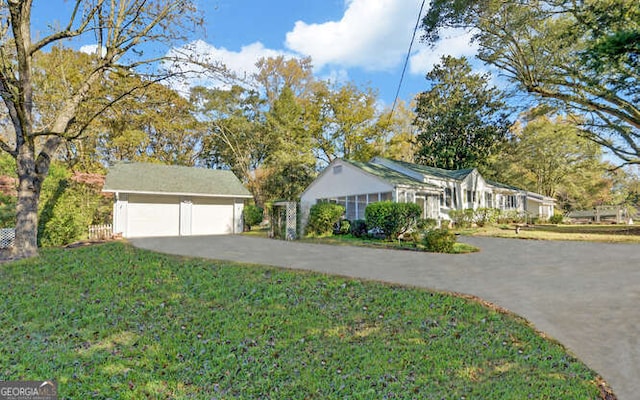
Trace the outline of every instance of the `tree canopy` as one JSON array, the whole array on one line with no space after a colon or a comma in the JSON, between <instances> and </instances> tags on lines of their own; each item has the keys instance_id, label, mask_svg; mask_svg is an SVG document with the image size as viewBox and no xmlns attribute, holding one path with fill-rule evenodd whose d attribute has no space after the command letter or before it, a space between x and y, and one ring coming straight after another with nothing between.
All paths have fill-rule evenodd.
<instances>
[{"instance_id":1,"label":"tree canopy","mask_svg":"<svg viewBox=\"0 0 640 400\"><path fill-rule=\"evenodd\" d=\"M446 56L425 76L430 84L430 89L417 95L417 100L415 124L417 129L417 147L415 155L416 161L423 164L446 169L460 169L480 166L505 138L510 124L507 115L502 93L494 87L489 86L489 76L472 73L471 67L466 59Z\"/></svg>"},{"instance_id":2,"label":"tree canopy","mask_svg":"<svg viewBox=\"0 0 640 400\"><path fill-rule=\"evenodd\" d=\"M534 109L525 114L513 125L510 139L482 170L485 177L555 198L559 201L559 208L566 210L584 209L612 202L611 189L614 181L610 171L612 166L602 161L602 149L595 143L583 137L581 129L574 121L576 117L548 114Z\"/></svg>"},{"instance_id":3,"label":"tree canopy","mask_svg":"<svg viewBox=\"0 0 640 400\"><path fill-rule=\"evenodd\" d=\"M188 0L76 0L70 2L71 12L60 24L51 24L48 30L32 35L32 0L1 0L0 5L0 95L3 107L13 129L0 142L0 148L16 160L18 180L18 193L14 253L19 256L32 256L37 254L38 205L41 188L55 154L65 141L79 137L88 124L77 124L82 108L88 104L87 110L95 110L95 114L82 116L85 121L90 121L111 105L121 100L129 94L123 93L107 97L104 107L94 107L90 104L96 99L94 90L109 73L116 71L131 71L159 61L153 50L147 57L140 47L149 42L168 44L180 38L198 22L196 5ZM96 48L84 73L73 75L58 75L63 78L68 77L66 91L57 95L55 103L46 103L51 94L46 92L47 87L36 85L37 76L36 59L53 46L61 46L68 40L84 36L95 41ZM153 77L145 82L153 82Z\"/></svg>"},{"instance_id":4,"label":"tree canopy","mask_svg":"<svg viewBox=\"0 0 640 400\"><path fill-rule=\"evenodd\" d=\"M473 33L473 39L479 46L478 58L495 67L519 88L535 96L539 101L562 107L569 114L578 116L586 137L605 147L622 160L623 165L640 163L640 8L640 1L630 0L433 0L430 9L423 19L424 40L432 44L438 41L441 31L447 28L467 28Z\"/></svg>"}]
</instances>

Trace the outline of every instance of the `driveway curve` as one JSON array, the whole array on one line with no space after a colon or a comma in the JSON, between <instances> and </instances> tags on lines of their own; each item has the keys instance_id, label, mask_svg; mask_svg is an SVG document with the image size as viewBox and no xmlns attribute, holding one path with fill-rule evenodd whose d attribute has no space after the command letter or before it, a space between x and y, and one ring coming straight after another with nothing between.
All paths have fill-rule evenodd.
<instances>
[{"instance_id":1,"label":"driveway curve","mask_svg":"<svg viewBox=\"0 0 640 400\"><path fill-rule=\"evenodd\" d=\"M202 236L196 237L131 239L133 246L165 253L276 266L408 285L477 296L509 310L531 321L537 329L558 340L608 382L620 400L635 400L640 390L640 245L578 242L544 241L468 237L460 240L480 248L481 252L462 255L450 255L344 246L332 246L280 241L242 236Z\"/></svg>"}]
</instances>

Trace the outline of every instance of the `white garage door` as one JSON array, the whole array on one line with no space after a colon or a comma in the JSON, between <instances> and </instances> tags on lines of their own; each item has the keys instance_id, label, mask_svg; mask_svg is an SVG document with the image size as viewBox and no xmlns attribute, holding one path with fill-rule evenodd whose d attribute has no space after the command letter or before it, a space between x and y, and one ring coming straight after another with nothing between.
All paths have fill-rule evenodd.
<instances>
[{"instance_id":1,"label":"white garage door","mask_svg":"<svg viewBox=\"0 0 640 400\"><path fill-rule=\"evenodd\" d=\"M179 198L172 196L136 195L130 194L128 199L127 222L127 237L175 236L179 236L180 209Z\"/></svg>"},{"instance_id":2,"label":"white garage door","mask_svg":"<svg viewBox=\"0 0 640 400\"><path fill-rule=\"evenodd\" d=\"M234 233L233 227L234 207L233 199L199 198L194 198L191 211L192 215L191 235L198 235L225 234L230 234Z\"/></svg>"}]
</instances>

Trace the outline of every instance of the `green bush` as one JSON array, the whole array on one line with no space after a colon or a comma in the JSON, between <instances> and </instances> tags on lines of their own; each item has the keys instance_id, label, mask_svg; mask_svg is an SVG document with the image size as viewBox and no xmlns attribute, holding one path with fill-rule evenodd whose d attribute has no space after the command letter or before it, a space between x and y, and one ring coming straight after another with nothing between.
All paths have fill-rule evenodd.
<instances>
[{"instance_id":1,"label":"green bush","mask_svg":"<svg viewBox=\"0 0 640 400\"><path fill-rule=\"evenodd\" d=\"M336 233L341 235L345 235L350 233L351 224L349 220L343 219L339 221L339 224L338 229Z\"/></svg>"},{"instance_id":2,"label":"green bush","mask_svg":"<svg viewBox=\"0 0 640 400\"><path fill-rule=\"evenodd\" d=\"M497 222L500 215L500 210L493 208L480 208L475 211L474 219L477 225L481 227L494 224Z\"/></svg>"},{"instance_id":3,"label":"green bush","mask_svg":"<svg viewBox=\"0 0 640 400\"><path fill-rule=\"evenodd\" d=\"M549 218L549 223L554 224L560 224L562 223L564 218L562 214L555 214Z\"/></svg>"},{"instance_id":4,"label":"green bush","mask_svg":"<svg viewBox=\"0 0 640 400\"><path fill-rule=\"evenodd\" d=\"M370 203L365 210L365 216L366 224L369 229L381 231L387 240L395 239L415 226L417 220L422 212L421 207L413 203L394 203L390 201Z\"/></svg>"},{"instance_id":5,"label":"green bush","mask_svg":"<svg viewBox=\"0 0 640 400\"><path fill-rule=\"evenodd\" d=\"M5 195L0 193L0 228L14 228L15 226L17 196Z\"/></svg>"},{"instance_id":6,"label":"green bush","mask_svg":"<svg viewBox=\"0 0 640 400\"><path fill-rule=\"evenodd\" d=\"M244 208L244 214L243 212L244 219L244 223L247 228L247 230L251 230L251 227L258 225L262 222L263 218L263 209L255 205L246 205Z\"/></svg>"},{"instance_id":7,"label":"green bush","mask_svg":"<svg viewBox=\"0 0 640 400\"><path fill-rule=\"evenodd\" d=\"M426 218L424 219L422 218L417 220L416 225L416 229L419 230L429 230L437 228L438 222L436 219L432 218Z\"/></svg>"},{"instance_id":8,"label":"green bush","mask_svg":"<svg viewBox=\"0 0 640 400\"><path fill-rule=\"evenodd\" d=\"M109 211L104 212L111 209L111 200L102 197L98 188L88 184L78 182L73 179L70 171L60 164L52 163L49 174L43 183L40 201L38 228L38 241L40 246L45 247L65 245L88 237L88 227L92 224L110 223Z\"/></svg>"},{"instance_id":9,"label":"green bush","mask_svg":"<svg viewBox=\"0 0 640 400\"><path fill-rule=\"evenodd\" d=\"M329 236L333 233L335 224L338 224L345 210L344 207L337 204L329 203L319 203L314 205L310 208L309 219L306 228L306 234L309 236Z\"/></svg>"},{"instance_id":10,"label":"green bush","mask_svg":"<svg viewBox=\"0 0 640 400\"><path fill-rule=\"evenodd\" d=\"M501 224L518 223L522 223L526 222L526 214L523 213L517 210L506 210L501 212L498 218L497 222Z\"/></svg>"},{"instance_id":11,"label":"green bush","mask_svg":"<svg viewBox=\"0 0 640 400\"><path fill-rule=\"evenodd\" d=\"M454 246L457 240L457 238L455 234L447 229L435 229L426 232L423 239L423 243L427 251L442 253L449 253L453 252Z\"/></svg>"},{"instance_id":12,"label":"green bush","mask_svg":"<svg viewBox=\"0 0 640 400\"><path fill-rule=\"evenodd\" d=\"M467 228L472 226L475 217L475 213L473 209L465 209L463 210L453 210L449 211L449 216L455 227L460 228Z\"/></svg>"},{"instance_id":13,"label":"green bush","mask_svg":"<svg viewBox=\"0 0 640 400\"><path fill-rule=\"evenodd\" d=\"M368 229L365 220L361 220L357 219L359 220L354 220L351 224L350 228L350 232L354 237L361 238L368 236Z\"/></svg>"}]
</instances>

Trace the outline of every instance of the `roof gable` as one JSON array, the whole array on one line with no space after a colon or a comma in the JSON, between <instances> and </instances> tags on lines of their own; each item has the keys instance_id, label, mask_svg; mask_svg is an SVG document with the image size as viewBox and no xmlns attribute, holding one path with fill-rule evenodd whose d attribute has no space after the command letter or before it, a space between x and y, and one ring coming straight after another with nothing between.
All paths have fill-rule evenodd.
<instances>
[{"instance_id":1,"label":"roof gable","mask_svg":"<svg viewBox=\"0 0 640 400\"><path fill-rule=\"evenodd\" d=\"M103 191L108 192L193 195L208 196L252 198L251 194L231 171L225 170L218 170L181 166L169 166L160 164L142 163L120 163L109 169Z\"/></svg>"},{"instance_id":2,"label":"roof gable","mask_svg":"<svg viewBox=\"0 0 640 400\"><path fill-rule=\"evenodd\" d=\"M449 170L433 167L411 163L403 161L386 159L382 159L414 172L424 175L426 175L442 179L462 180L472 172L474 171L474 168L455 170Z\"/></svg>"}]
</instances>

